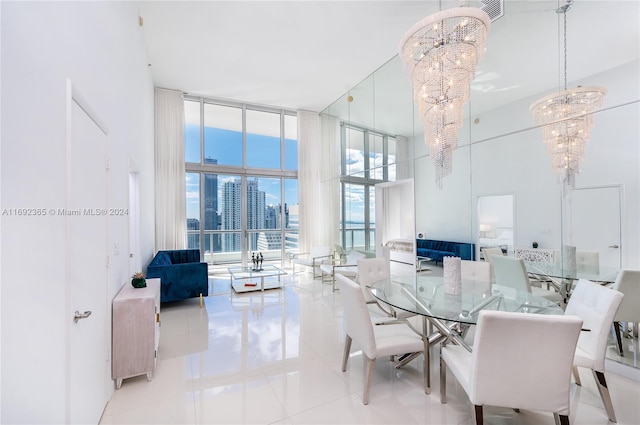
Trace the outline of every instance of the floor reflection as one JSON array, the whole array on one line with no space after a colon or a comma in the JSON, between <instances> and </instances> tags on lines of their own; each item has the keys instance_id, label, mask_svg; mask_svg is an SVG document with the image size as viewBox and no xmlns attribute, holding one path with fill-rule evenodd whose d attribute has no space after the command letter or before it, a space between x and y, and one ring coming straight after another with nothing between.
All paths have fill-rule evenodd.
<instances>
[{"instance_id":1,"label":"floor reflection","mask_svg":"<svg viewBox=\"0 0 640 425\"><path fill-rule=\"evenodd\" d=\"M616 342L614 337L610 334L607 349L607 358L633 367L640 368L639 349L638 337L622 337L623 355L621 356L618 351Z\"/></svg>"}]
</instances>

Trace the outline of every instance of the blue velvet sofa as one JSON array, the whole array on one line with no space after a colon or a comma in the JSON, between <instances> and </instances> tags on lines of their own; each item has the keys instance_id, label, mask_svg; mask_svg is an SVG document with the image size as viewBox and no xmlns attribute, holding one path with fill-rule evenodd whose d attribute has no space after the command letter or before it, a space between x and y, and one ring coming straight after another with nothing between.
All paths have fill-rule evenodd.
<instances>
[{"instance_id":1,"label":"blue velvet sofa","mask_svg":"<svg viewBox=\"0 0 640 425\"><path fill-rule=\"evenodd\" d=\"M416 255L420 257L426 257L430 258L437 263L443 261L444 256L450 256L459 257L464 260L474 260L475 254L475 245L470 243L451 242L426 239L416 239Z\"/></svg>"},{"instance_id":2,"label":"blue velvet sofa","mask_svg":"<svg viewBox=\"0 0 640 425\"><path fill-rule=\"evenodd\" d=\"M149 278L161 278L161 302L166 302L182 300L201 296L208 296L208 278L207 263L200 261L200 253L199 249L187 249L183 250L174 250L158 251L147 268L146 276Z\"/></svg>"}]
</instances>

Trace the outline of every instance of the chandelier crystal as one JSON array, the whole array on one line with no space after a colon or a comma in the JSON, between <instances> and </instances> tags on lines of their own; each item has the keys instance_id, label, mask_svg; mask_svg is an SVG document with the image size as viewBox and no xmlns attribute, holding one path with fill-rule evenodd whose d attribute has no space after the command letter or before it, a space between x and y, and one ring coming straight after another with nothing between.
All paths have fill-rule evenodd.
<instances>
[{"instance_id":1,"label":"chandelier crystal","mask_svg":"<svg viewBox=\"0 0 640 425\"><path fill-rule=\"evenodd\" d=\"M589 139L591 129L593 125L593 113L601 108L606 89L602 87L580 87L572 89L565 90L557 94L550 95L532 104L530 108L535 123L542 126L543 141L546 145L548 154L552 160L552 168L557 175L559 182L564 182L568 187L575 188L575 177L580 171L580 165L585 153L585 147Z\"/></svg>"},{"instance_id":2,"label":"chandelier crystal","mask_svg":"<svg viewBox=\"0 0 640 425\"><path fill-rule=\"evenodd\" d=\"M452 155L458 144L458 129L463 125L463 109L469 99L470 83L475 77L476 65L483 56L486 49L486 39L490 26L490 18L483 10L469 7L459 7L438 12L421 20L407 31L400 44L400 55L404 69L412 83L414 100L417 105L420 118L424 126L425 143L429 146L431 158L435 166L437 186L442 189L442 179L452 171Z\"/></svg>"},{"instance_id":3,"label":"chandelier crystal","mask_svg":"<svg viewBox=\"0 0 640 425\"><path fill-rule=\"evenodd\" d=\"M562 13L564 20L564 90L556 94L549 95L533 103L530 108L535 124L542 125L543 141L547 147L547 154L552 158L552 168L557 175L558 181L563 183L569 188L575 188L575 177L580 171L580 165L585 153L585 149L593 123L593 113L602 108L603 100L607 90L603 87L579 87L572 89L567 89L567 24L566 13L572 6L574 0L567 0L566 4L556 10L558 14Z\"/></svg>"}]
</instances>

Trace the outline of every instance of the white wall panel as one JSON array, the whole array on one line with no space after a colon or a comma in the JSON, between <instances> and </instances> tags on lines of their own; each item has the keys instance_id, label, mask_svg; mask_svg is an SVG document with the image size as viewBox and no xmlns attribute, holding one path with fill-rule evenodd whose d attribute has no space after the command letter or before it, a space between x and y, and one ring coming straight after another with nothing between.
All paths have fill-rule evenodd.
<instances>
[{"instance_id":1,"label":"white wall panel","mask_svg":"<svg viewBox=\"0 0 640 425\"><path fill-rule=\"evenodd\" d=\"M2 54L2 188L1 209L44 208L48 213L44 216L2 215L2 333L2 390L1 423L63 423L67 421L67 380L67 323L70 317L65 308L67 295L65 277L65 219L49 212L65 206L66 168L65 150L66 118L65 90L69 78L109 128L110 169L107 195L110 207L126 208L128 204L128 183L129 161L135 163L141 179L141 250L145 264L153 253L153 91L135 6L127 2L2 2L1 24ZM128 220L126 216L109 217L110 266L108 281L109 300L128 279ZM115 255L114 245L119 243L120 253Z\"/></svg>"}]
</instances>

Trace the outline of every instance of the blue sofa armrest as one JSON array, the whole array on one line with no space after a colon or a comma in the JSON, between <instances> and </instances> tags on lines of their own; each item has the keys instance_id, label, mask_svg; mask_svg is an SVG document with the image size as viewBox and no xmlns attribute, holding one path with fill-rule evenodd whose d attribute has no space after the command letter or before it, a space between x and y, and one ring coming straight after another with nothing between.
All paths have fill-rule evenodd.
<instances>
[{"instance_id":1,"label":"blue sofa armrest","mask_svg":"<svg viewBox=\"0 0 640 425\"><path fill-rule=\"evenodd\" d=\"M455 247L457 256L464 260L475 260L475 244L464 243L460 243Z\"/></svg>"}]
</instances>

